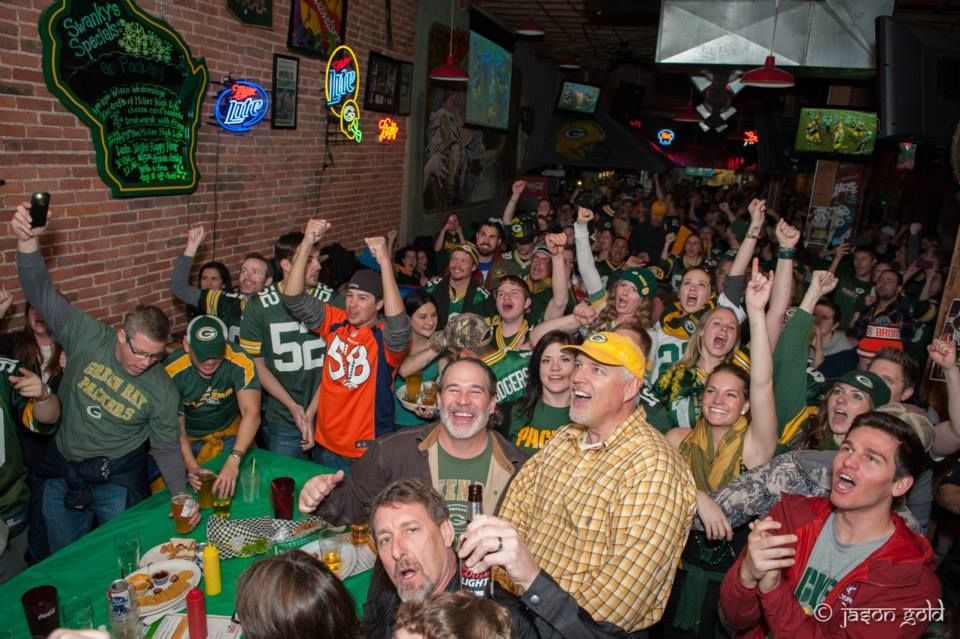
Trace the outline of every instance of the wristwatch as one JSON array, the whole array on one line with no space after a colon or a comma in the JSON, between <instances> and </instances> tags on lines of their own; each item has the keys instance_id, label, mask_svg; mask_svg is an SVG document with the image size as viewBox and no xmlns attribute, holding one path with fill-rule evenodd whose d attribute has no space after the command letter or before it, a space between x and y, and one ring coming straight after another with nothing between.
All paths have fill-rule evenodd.
<instances>
[{"instance_id":1,"label":"wristwatch","mask_svg":"<svg viewBox=\"0 0 960 639\"><path fill-rule=\"evenodd\" d=\"M235 448L230 452L229 457L235 457L241 463L245 455L245 451L241 449Z\"/></svg>"}]
</instances>

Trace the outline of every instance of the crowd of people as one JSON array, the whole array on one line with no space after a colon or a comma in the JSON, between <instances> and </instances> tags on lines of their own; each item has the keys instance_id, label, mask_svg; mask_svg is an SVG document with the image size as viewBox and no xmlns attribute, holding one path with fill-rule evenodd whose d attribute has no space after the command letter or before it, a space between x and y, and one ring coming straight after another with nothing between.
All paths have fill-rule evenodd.
<instances>
[{"instance_id":1,"label":"crowd of people","mask_svg":"<svg viewBox=\"0 0 960 639\"><path fill-rule=\"evenodd\" d=\"M243 458L253 445L325 466L299 492L299 509L338 524L369 521L378 556L361 623L341 582L319 562L297 551L255 563L238 584L237 613L247 637L523 638L795 636L920 637L933 620L949 630L960 551L947 540L939 558L925 537L932 520L960 513L960 464L944 479L932 475L933 464L960 450L960 372L953 335L933 335L947 260L936 236L919 225L866 227L825 247L804 243L804 211L776 211L750 189L661 184L657 177L650 188L603 185L593 192L541 198L530 211L518 211L527 184L517 180L501 216L467 227L451 213L437 234L397 248L394 236L367 238L357 264L341 265L342 252L323 245L332 223L320 218L278 238L272 255L244 255L235 289L227 266L208 261L190 278L206 232L191 228L170 276L170 289L191 314L182 339L170 345L171 321L157 306L136 305L114 329L74 307L56 290L38 249L46 228L31 228L27 206L18 206L11 223L21 287L27 300L24 329L0 342L7 374L0 383L6 453L0 471L0 514L9 535L0 560L1 582L147 497L165 483L173 493L198 484L205 461L227 454L213 491L232 496ZM939 415L917 397L922 363L929 358L944 372L949 415ZM487 601L461 592L461 564L471 571L493 570L497 588ZM468 488L483 486L483 515L468 522Z\"/></svg>"}]
</instances>

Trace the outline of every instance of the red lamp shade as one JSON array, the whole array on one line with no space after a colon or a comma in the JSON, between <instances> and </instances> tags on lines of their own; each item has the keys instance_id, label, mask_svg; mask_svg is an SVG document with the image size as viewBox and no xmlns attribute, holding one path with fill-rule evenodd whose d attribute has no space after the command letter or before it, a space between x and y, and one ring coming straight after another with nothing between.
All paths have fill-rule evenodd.
<instances>
[{"instance_id":1,"label":"red lamp shade","mask_svg":"<svg viewBox=\"0 0 960 639\"><path fill-rule=\"evenodd\" d=\"M581 68L581 65L575 57L569 56L562 60L558 65L558 68L568 70L577 70Z\"/></svg>"},{"instance_id":2,"label":"red lamp shade","mask_svg":"<svg viewBox=\"0 0 960 639\"><path fill-rule=\"evenodd\" d=\"M456 65L452 55L448 55L445 63L433 68L430 73L430 78L437 81L458 82L467 82L469 78L468 74L460 66Z\"/></svg>"},{"instance_id":3,"label":"red lamp shade","mask_svg":"<svg viewBox=\"0 0 960 639\"><path fill-rule=\"evenodd\" d=\"M740 79L740 83L747 86L752 86L764 88L788 88L794 86L795 82L792 74L775 66L775 59L773 55L768 55L765 60L763 67L753 69L745 73Z\"/></svg>"},{"instance_id":4,"label":"red lamp shade","mask_svg":"<svg viewBox=\"0 0 960 639\"><path fill-rule=\"evenodd\" d=\"M515 31L519 35L530 37L537 37L545 35L545 30L530 17L519 25Z\"/></svg>"}]
</instances>

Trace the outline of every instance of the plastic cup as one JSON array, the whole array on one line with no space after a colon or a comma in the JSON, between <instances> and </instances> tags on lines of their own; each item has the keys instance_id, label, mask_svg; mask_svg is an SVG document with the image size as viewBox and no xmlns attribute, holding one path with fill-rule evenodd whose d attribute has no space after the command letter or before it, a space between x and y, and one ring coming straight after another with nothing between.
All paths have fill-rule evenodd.
<instances>
[{"instance_id":1,"label":"plastic cup","mask_svg":"<svg viewBox=\"0 0 960 639\"><path fill-rule=\"evenodd\" d=\"M322 541L320 545L322 561L333 573L339 573L342 564L341 543L338 539L327 539Z\"/></svg>"},{"instance_id":2,"label":"plastic cup","mask_svg":"<svg viewBox=\"0 0 960 639\"><path fill-rule=\"evenodd\" d=\"M205 509L212 508L214 496L213 491L213 486L216 480L216 474L208 470L201 470L198 474L201 483L201 487L197 498L200 509Z\"/></svg>"},{"instance_id":3,"label":"plastic cup","mask_svg":"<svg viewBox=\"0 0 960 639\"><path fill-rule=\"evenodd\" d=\"M421 389L421 403L425 406L436 406L437 402L437 395L438 391L436 382L423 382Z\"/></svg>"},{"instance_id":4,"label":"plastic cup","mask_svg":"<svg viewBox=\"0 0 960 639\"><path fill-rule=\"evenodd\" d=\"M30 631L30 636L42 639L58 627L59 623L57 591L53 585L37 586L22 595L21 601Z\"/></svg>"},{"instance_id":5,"label":"plastic cup","mask_svg":"<svg viewBox=\"0 0 960 639\"><path fill-rule=\"evenodd\" d=\"M189 495L185 493L179 493L172 498L172 514L174 519L175 529L178 534L188 534L191 530L190 520L198 508L197 502Z\"/></svg>"},{"instance_id":6,"label":"plastic cup","mask_svg":"<svg viewBox=\"0 0 960 639\"><path fill-rule=\"evenodd\" d=\"M355 546L362 546L367 544L369 539L369 525L365 523L351 525L351 543Z\"/></svg>"},{"instance_id":7,"label":"plastic cup","mask_svg":"<svg viewBox=\"0 0 960 639\"><path fill-rule=\"evenodd\" d=\"M241 471L239 480L240 484L240 490L243 503L248 504L257 502L260 498L261 476L255 465L251 464Z\"/></svg>"},{"instance_id":8,"label":"plastic cup","mask_svg":"<svg viewBox=\"0 0 960 639\"><path fill-rule=\"evenodd\" d=\"M61 620L63 627L73 629L87 629L94 628L93 621L93 608L91 600L87 597L80 595L76 595L68 598L61 604Z\"/></svg>"},{"instance_id":9,"label":"plastic cup","mask_svg":"<svg viewBox=\"0 0 960 639\"><path fill-rule=\"evenodd\" d=\"M140 555L141 550L139 533L135 531L127 531L129 532L118 533L114 535L115 546L118 554L118 562L122 576L125 577L139 569Z\"/></svg>"},{"instance_id":10,"label":"plastic cup","mask_svg":"<svg viewBox=\"0 0 960 639\"><path fill-rule=\"evenodd\" d=\"M420 393L422 380L422 372L415 372L405 378L406 391L405 400L411 403L415 403L418 401Z\"/></svg>"},{"instance_id":11,"label":"plastic cup","mask_svg":"<svg viewBox=\"0 0 960 639\"><path fill-rule=\"evenodd\" d=\"M225 519L229 518L232 501L232 497L223 497L215 496L213 500L213 515Z\"/></svg>"}]
</instances>

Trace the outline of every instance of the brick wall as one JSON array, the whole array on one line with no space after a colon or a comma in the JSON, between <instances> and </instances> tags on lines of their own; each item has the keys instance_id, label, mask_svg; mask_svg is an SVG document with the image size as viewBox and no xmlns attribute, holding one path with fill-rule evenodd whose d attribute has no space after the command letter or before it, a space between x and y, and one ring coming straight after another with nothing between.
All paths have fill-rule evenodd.
<instances>
[{"instance_id":1,"label":"brick wall","mask_svg":"<svg viewBox=\"0 0 960 639\"><path fill-rule=\"evenodd\" d=\"M214 258L225 262L236 277L241 255L254 250L270 255L277 235L301 228L308 217L325 217L334 222L329 241L340 241L349 248L358 249L364 236L383 234L400 225L407 118L394 116L401 126L396 144L376 144L377 113L363 113L364 144L332 144L333 165L325 169L323 86L325 62L285 48L290 0L274 0L274 25L272 31L243 26L227 11L225 0L139 0L139 6L156 17L162 15L181 34L195 57L205 57L211 81L203 107L203 122L209 121L220 81L226 77L255 79L270 87L274 52L300 58L297 130L270 130L268 119L242 138L201 123L197 156L202 181L195 193L190 195L115 200L97 174L89 130L46 89L41 70L42 50L37 30L40 12L51 3L46 0L22 0L0 3L0 176L7 184L0 189L3 259L0 272L7 290L16 290L16 315L7 326L19 327L23 301L14 271L14 242L6 228L13 208L33 191L51 191L51 224L42 248L56 284L78 307L112 324L137 302L161 305L182 328L183 308L167 291L173 260L182 251L188 227L202 223L211 234L198 254L195 265ZM370 49L400 59L413 61L416 0L392 0L393 50L385 47L386 14L383 0L356 0L349 3L346 41L355 49L361 65L361 99Z\"/></svg>"}]
</instances>

